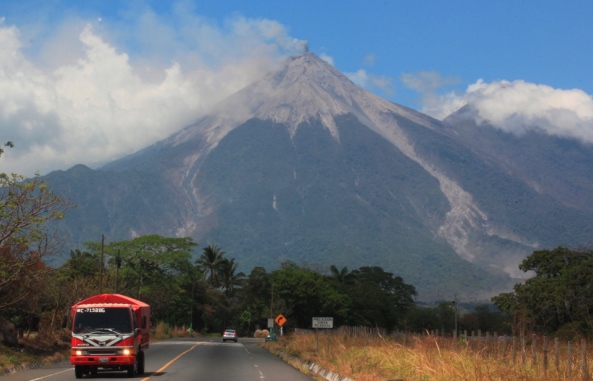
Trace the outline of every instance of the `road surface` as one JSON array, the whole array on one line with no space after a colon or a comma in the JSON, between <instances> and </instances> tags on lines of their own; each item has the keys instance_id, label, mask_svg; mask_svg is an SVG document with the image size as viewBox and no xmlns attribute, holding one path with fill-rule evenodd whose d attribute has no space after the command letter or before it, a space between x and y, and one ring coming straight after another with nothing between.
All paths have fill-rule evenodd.
<instances>
[{"instance_id":1,"label":"road surface","mask_svg":"<svg viewBox=\"0 0 593 381\"><path fill-rule=\"evenodd\" d=\"M310 381L314 379L303 374L258 345L261 340L240 338L238 343L227 342L223 343L221 339L174 339L151 343L149 348L146 352L146 367L144 375L138 375L132 379L139 381L166 381L170 380L181 381L207 380L212 381ZM20 372L0 378L0 381L51 381L75 380L74 371L68 360L45 367ZM122 379L127 378L126 373L112 372L106 372L93 376L86 376L82 379Z\"/></svg>"}]
</instances>

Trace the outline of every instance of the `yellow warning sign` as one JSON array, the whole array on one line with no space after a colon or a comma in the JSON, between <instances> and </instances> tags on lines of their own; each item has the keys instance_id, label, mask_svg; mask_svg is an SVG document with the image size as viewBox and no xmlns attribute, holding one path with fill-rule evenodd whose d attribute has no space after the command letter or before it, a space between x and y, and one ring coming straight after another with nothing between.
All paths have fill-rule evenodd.
<instances>
[{"instance_id":1,"label":"yellow warning sign","mask_svg":"<svg viewBox=\"0 0 593 381\"><path fill-rule=\"evenodd\" d=\"M282 314L279 314L275 319L275 321L278 326L282 327L287 320Z\"/></svg>"}]
</instances>

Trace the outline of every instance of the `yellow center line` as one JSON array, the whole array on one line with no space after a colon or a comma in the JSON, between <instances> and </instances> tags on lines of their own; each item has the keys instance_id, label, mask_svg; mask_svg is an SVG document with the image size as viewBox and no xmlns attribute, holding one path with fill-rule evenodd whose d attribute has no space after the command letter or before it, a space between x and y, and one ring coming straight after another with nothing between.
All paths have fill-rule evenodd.
<instances>
[{"instance_id":1,"label":"yellow center line","mask_svg":"<svg viewBox=\"0 0 593 381\"><path fill-rule=\"evenodd\" d=\"M142 379L141 381L146 381L150 379L151 377L156 376L160 376L164 370L168 367L173 363L186 354L191 351L197 346L201 344L202 343L197 343L189 349L183 352L167 363L159 369L153 374L149 376Z\"/></svg>"}]
</instances>

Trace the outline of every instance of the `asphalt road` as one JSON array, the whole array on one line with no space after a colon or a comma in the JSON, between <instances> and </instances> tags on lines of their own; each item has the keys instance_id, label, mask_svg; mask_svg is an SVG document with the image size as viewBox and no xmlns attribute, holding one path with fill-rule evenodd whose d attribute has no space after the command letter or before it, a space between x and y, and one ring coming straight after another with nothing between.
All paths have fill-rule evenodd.
<instances>
[{"instance_id":1,"label":"asphalt road","mask_svg":"<svg viewBox=\"0 0 593 381\"><path fill-rule=\"evenodd\" d=\"M259 346L257 339L239 339L238 343L227 342L223 343L221 339L212 340L186 339L175 339L151 343L149 348L146 352L146 365L145 374L137 376L133 379L145 381L164 381L168 380L183 381L205 380L212 381L310 381L314 379L306 376ZM25 371L3 377L7 381L52 381L75 380L74 371L68 360L45 367ZM120 379L127 378L124 373L106 372L93 376L86 376L82 379Z\"/></svg>"}]
</instances>

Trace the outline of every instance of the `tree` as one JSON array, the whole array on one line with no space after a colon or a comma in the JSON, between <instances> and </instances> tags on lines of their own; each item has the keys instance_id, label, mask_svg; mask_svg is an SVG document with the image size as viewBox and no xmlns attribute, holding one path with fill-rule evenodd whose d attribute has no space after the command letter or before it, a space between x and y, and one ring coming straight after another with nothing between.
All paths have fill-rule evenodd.
<instances>
[{"instance_id":1,"label":"tree","mask_svg":"<svg viewBox=\"0 0 593 381\"><path fill-rule=\"evenodd\" d=\"M341 285L352 282L354 278L353 274L349 271L347 267L343 267L340 271L335 265L331 265L330 267L330 271L331 277Z\"/></svg>"},{"instance_id":2,"label":"tree","mask_svg":"<svg viewBox=\"0 0 593 381\"><path fill-rule=\"evenodd\" d=\"M220 275L221 265L224 259L225 252L221 250L218 246L214 245L209 245L203 249L203 253L196 261L196 262L205 274L209 274L207 279L211 287L214 288L218 287L220 280Z\"/></svg>"},{"instance_id":3,"label":"tree","mask_svg":"<svg viewBox=\"0 0 593 381\"><path fill-rule=\"evenodd\" d=\"M477 305L474 310L463 315L460 323L465 329L472 330L480 330L483 332L490 332L503 333L508 332L509 326L508 321L502 313L491 306L485 305Z\"/></svg>"},{"instance_id":4,"label":"tree","mask_svg":"<svg viewBox=\"0 0 593 381\"><path fill-rule=\"evenodd\" d=\"M441 322L437 308L431 307L413 306L406 314L406 318L402 328L410 331L419 332L425 332L443 328Z\"/></svg>"},{"instance_id":5,"label":"tree","mask_svg":"<svg viewBox=\"0 0 593 381\"><path fill-rule=\"evenodd\" d=\"M6 147L12 148L14 146L12 142L10 141L9 141L4 144L5 148ZM4 152L4 149L0 147L0 158Z\"/></svg>"},{"instance_id":6,"label":"tree","mask_svg":"<svg viewBox=\"0 0 593 381\"><path fill-rule=\"evenodd\" d=\"M68 259L62 267L68 270L68 276L72 279L79 277L85 278L87 281L100 273L100 257L97 253L93 253L77 250L70 250L70 259Z\"/></svg>"},{"instance_id":7,"label":"tree","mask_svg":"<svg viewBox=\"0 0 593 381\"><path fill-rule=\"evenodd\" d=\"M196 245L190 237L179 238L163 237L159 235L149 235L135 238L131 240L114 242L102 247L102 243L90 242L84 244L97 256L103 249L107 259L109 271L105 275L105 290L113 289L115 285L114 273L117 268L117 257L121 259L120 279L118 281L122 293L127 294L150 304L154 318L164 320L174 313L180 313L185 318L190 315L190 305L184 306L184 311L174 310L173 306L178 304L180 298L184 298L187 291L184 287L190 267L191 252Z\"/></svg>"},{"instance_id":8,"label":"tree","mask_svg":"<svg viewBox=\"0 0 593 381\"><path fill-rule=\"evenodd\" d=\"M230 259L225 259L221 261L219 275L220 273L220 281L226 295L228 296L232 296L237 288L242 286L245 275L242 271L237 273L238 264L236 263L234 258Z\"/></svg>"},{"instance_id":9,"label":"tree","mask_svg":"<svg viewBox=\"0 0 593 381\"><path fill-rule=\"evenodd\" d=\"M44 181L40 179L38 175L31 179L25 179L22 175L14 174L0 173L0 251L2 258L0 262L0 309L7 307L29 296L33 290L25 285L34 283L41 273L50 269L42 265L43 258L58 253L66 240L54 231L48 231L47 222L63 218L65 210L73 206L67 199L53 193ZM13 147L12 143L8 142L4 146ZM5 151L0 149L0 157Z\"/></svg>"},{"instance_id":10,"label":"tree","mask_svg":"<svg viewBox=\"0 0 593 381\"><path fill-rule=\"evenodd\" d=\"M300 267L293 262L287 261L282 264L282 268L273 272L271 281L273 285L274 300L272 316L281 311L288 319L288 324L300 327L310 327L313 316L331 316L335 318L337 324L343 322L349 311L349 300L347 296L337 290L334 283L327 281L327 277L311 269Z\"/></svg>"},{"instance_id":11,"label":"tree","mask_svg":"<svg viewBox=\"0 0 593 381\"><path fill-rule=\"evenodd\" d=\"M95 294L99 288L100 260L100 254L77 250L70 250L70 258L61 266L53 272L51 282L48 283L52 289L47 291L56 299L66 299L66 304L69 306L85 297ZM67 311L64 312L68 315Z\"/></svg>"},{"instance_id":12,"label":"tree","mask_svg":"<svg viewBox=\"0 0 593 381\"><path fill-rule=\"evenodd\" d=\"M402 278L385 271L380 266L362 267L351 272L355 279L354 285L347 289L352 301L353 313L350 318L350 325L365 325L378 326L391 329L400 324L408 311L414 304L414 299L416 291L414 286L404 283Z\"/></svg>"},{"instance_id":13,"label":"tree","mask_svg":"<svg viewBox=\"0 0 593 381\"><path fill-rule=\"evenodd\" d=\"M270 274L267 273L265 267L257 266L252 269L244 283L244 286L241 291L240 296L244 310L241 316L247 316L246 327L250 331L252 323L264 327L267 320L270 316L271 288Z\"/></svg>"},{"instance_id":14,"label":"tree","mask_svg":"<svg viewBox=\"0 0 593 381\"><path fill-rule=\"evenodd\" d=\"M544 250L536 251L524 260L518 267L525 272L532 272L536 274L522 284L515 285L513 292L499 295L492 299L499 309L512 316L515 322L519 321L523 325L517 328L523 332L528 325L533 325L537 330L545 332L553 332L564 331L569 335L584 335L593 336L593 300L592 293L593 285L590 281L593 277L593 250L572 250L561 247L551 250Z\"/></svg>"}]
</instances>

